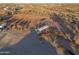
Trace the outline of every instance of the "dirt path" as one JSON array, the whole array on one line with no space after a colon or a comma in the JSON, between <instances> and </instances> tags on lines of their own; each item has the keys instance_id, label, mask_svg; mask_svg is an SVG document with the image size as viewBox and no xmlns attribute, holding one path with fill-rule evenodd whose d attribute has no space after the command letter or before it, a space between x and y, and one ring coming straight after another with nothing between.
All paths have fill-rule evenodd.
<instances>
[{"instance_id":1,"label":"dirt path","mask_svg":"<svg viewBox=\"0 0 79 59\"><path fill-rule=\"evenodd\" d=\"M6 34L6 36L2 39L0 41L0 48L2 48L6 46L11 46L16 44L22 40L22 39L26 34L27 33L16 31L10 31L10 32Z\"/></svg>"}]
</instances>

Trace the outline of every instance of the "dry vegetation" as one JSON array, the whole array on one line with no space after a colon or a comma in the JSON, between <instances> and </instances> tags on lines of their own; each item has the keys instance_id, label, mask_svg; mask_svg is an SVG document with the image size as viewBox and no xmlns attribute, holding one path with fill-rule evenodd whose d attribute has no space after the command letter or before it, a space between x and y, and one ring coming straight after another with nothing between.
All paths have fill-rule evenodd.
<instances>
[{"instance_id":1,"label":"dry vegetation","mask_svg":"<svg viewBox=\"0 0 79 59\"><path fill-rule=\"evenodd\" d=\"M30 26L29 24L29 29L34 26L41 21L43 21L40 19L45 19L46 21L51 22L50 17L50 16L52 13L56 13L65 20L74 20L72 19L77 20L71 16L69 15L74 14L76 17L78 21L79 19L79 4L0 4L0 16L4 16L5 15L5 11L3 10L5 7L9 7L11 10L12 8L12 10L14 13L13 15L12 13L12 18L17 19L21 19L31 21ZM9 33L6 37L5 35L4 40L0 41L5 43L5 44L0 43L1 48L4 44L4 47L6 44L4 41L6 40L7 43L8 41L10 45L11 43L11 45L16 43L21 40L18 38L16 41L15 37L12 42L12 39L10 39L14 37L7 38L8 39L10 40L7 40L5 38L10 35L12 34L12 37L14 32L11 33ZM17 13L14 11L13 10L13 8L19 8L20 7L23 9L21 11ZM23 34L24 35L27 33L25 31L25 34L24 33L24 32L20 35L18 35L17 37L15 35L16 39L18 36L20 36ZM52 26L56 26L56 22L55 24ZM22 36L21 38L23 38Z\"/></svg>"}]
</instances>

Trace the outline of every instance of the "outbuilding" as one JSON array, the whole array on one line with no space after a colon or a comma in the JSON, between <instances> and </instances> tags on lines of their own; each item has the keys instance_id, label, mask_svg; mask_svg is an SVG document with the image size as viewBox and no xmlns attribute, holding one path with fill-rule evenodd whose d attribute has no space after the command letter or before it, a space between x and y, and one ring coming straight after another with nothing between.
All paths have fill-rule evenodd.
<instances>
[{"instance_id":1,"label":"outbuilding","mask_svg":"<svg viewBox=\"0 0 79 59\"><path fill-rule=\"evenodd\" d=\"M6 28L7 24L5 23L0 23L0 29L2 29Z\"/></svg>"}]
</instances>

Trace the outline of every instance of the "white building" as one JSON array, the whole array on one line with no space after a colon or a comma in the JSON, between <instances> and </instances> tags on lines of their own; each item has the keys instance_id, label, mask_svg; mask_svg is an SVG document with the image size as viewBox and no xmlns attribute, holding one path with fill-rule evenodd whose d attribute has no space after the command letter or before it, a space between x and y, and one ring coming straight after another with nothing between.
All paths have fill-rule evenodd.
<instances>
[{"instance_id":1,"label":"white building","mask_svg":"<svg viewBox=\"0 0 79 59\"><path fill-rule=\"evenodd\" d=\"M34 30L38 33L42 33L41 32L49 27L50 26L46 25L44 26L36 29Z\"/></svg>"},{"instance_id":2,"label":"white building","mask_svg":"<svg viewBox=\"0 0 79 59\"><path fill-rule=\"evenodd\" d=\"M0 29L2 29L6 27L8 25L5 23L0 23Z\"/></svg>"}]
</instances>

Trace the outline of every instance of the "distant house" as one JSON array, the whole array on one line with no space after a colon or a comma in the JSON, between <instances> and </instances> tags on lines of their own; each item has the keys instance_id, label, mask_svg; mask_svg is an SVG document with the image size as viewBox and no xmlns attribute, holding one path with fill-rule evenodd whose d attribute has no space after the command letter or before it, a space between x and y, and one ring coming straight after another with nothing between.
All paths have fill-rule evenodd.
<instances>
[{"instance_id":1,"label":"distant house","mask_svg":"<svg viewBox=\"0 0 79 59\"><path fill-rule=\"evenodd\" d=\"M43 26L34 30L38 33L39 33L48 28L50 26L46 25L44 26Z\"/></svg>"},{"instance_id":2,"label":"distant house","mask_svg":"<svg viewBox=\"0 0 79 59\"><path fill-rule=\"evenodd\" d=\"M49 28L49 25L47 21L41 21L43 22L38 23L35 28L35 30L38 34L45 30Z\"/></svg>"},{"instance_id":3,"label":"distant house","mask_svg":"<svg viewBox=\"0 0 79 59\"><path fill-rule=\"evenodd\" d=\"M7 25L6 23L0 23L0 29L4 29Z\"/></svg>"}]
</instances>

